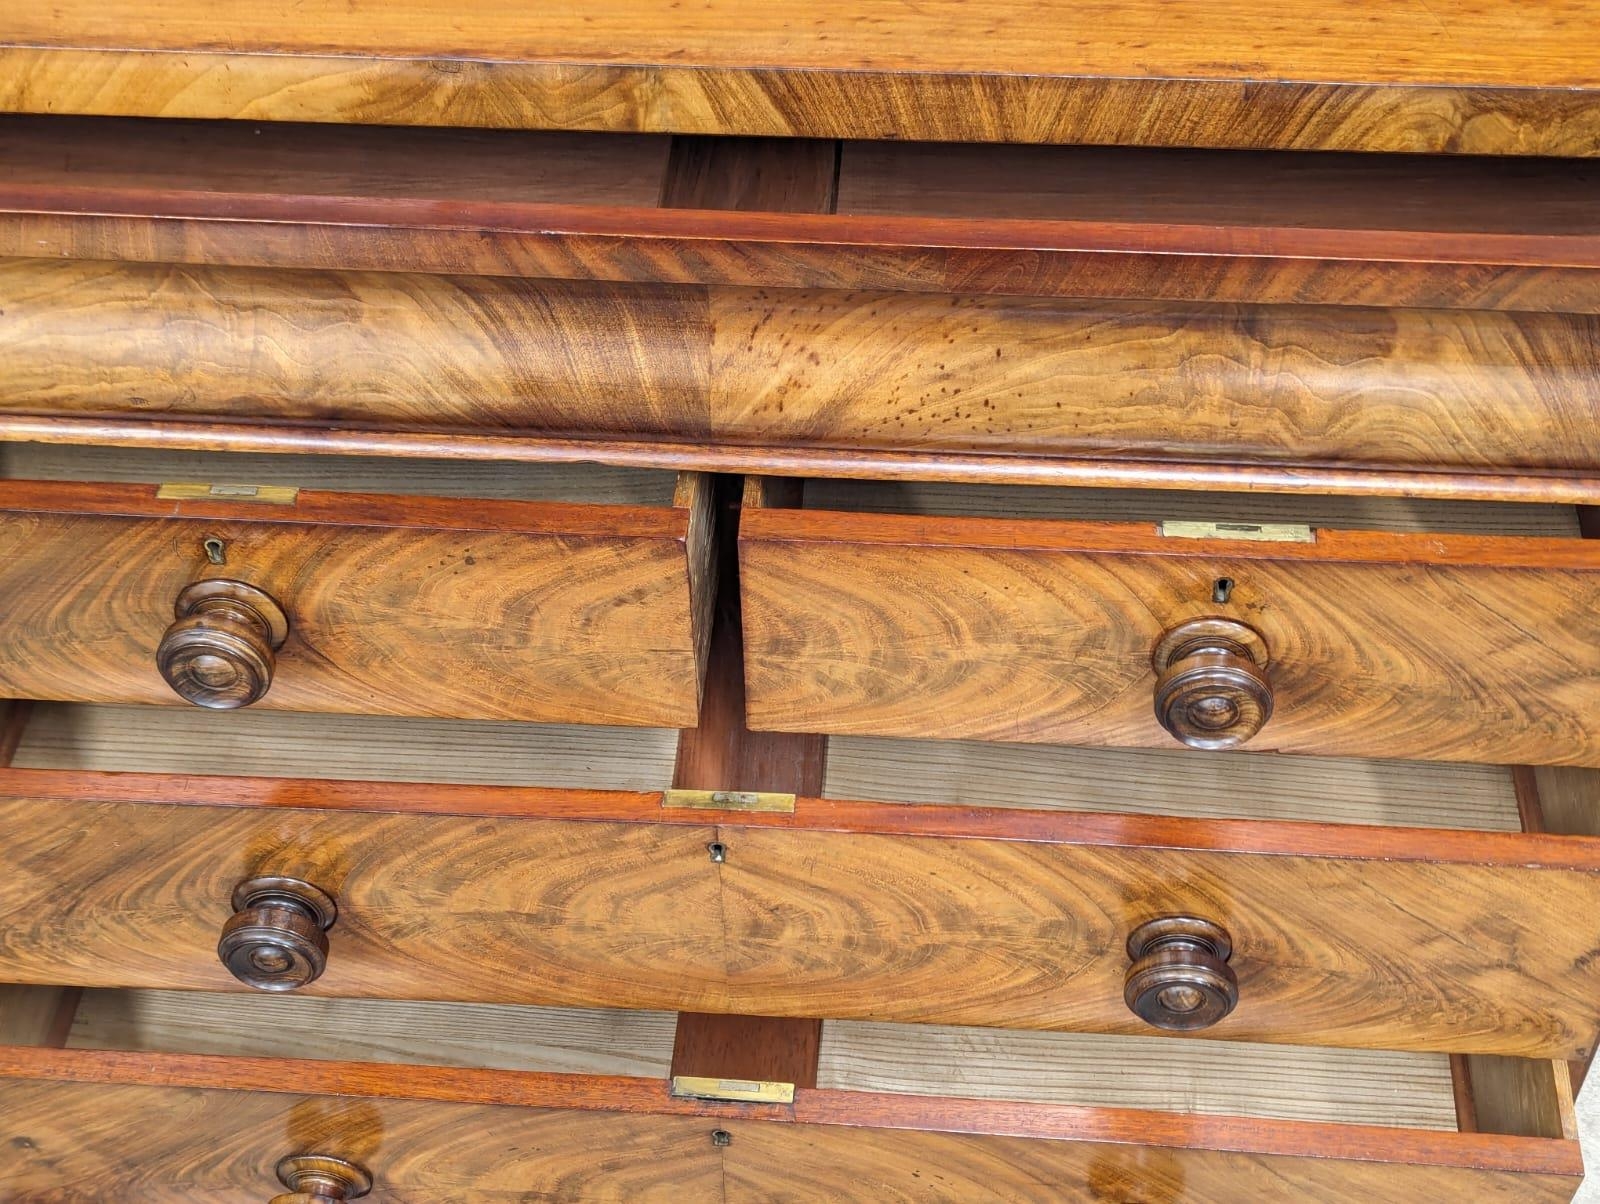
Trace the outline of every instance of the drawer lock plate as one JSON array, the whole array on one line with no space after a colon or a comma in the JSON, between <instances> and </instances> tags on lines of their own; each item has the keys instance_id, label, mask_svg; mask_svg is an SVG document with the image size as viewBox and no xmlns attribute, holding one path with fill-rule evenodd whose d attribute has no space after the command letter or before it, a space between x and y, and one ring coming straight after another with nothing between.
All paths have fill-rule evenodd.
<instances>
[{"instance_id":1,"label":"drawer lock plate","mask_svg":"<svg viewBox=\"0 0 1600 1204\"><path fill-rule=\"evenodd\" d=\"M793 1104L795 1095L795 1087L792 1083L685 1076L673 1076L671 1080L671 1095L676 1098L731 1102Z\"/></svg>"},{"instance_id":2,"label":"drawer lock plate","mask_svg":"<svg viewBox=\"0 0 1600 1204\"><path fill-rule=\"evenodd\" d=\"M1280 523L1203 522L1193 521L1165 520L1159 525L1163 537L1197 539L1240 540L1258 542L1282 542L1315 543L1316 537L1313 528L1305 524Z\"/></svg>"},{"instance_id":3,"label":"drawer lock plate","mask_svg":"<svg viewBox=\"0 0 1600 1204\"><path fill-rule=\"evenodd\" d=\"M278 505L292 505L296 503L299 489L291 486L180 482L160 484L156 497L165 500L217 500Z\"/></svg>"},{"instance_id":4,"label":"drawer lock plate","mask_svg":"<svg viewBox=\"0 0 1600 1204\"><path fill-rule=\"evenodd\" d=\"M795 794L671 789L663 792L662 805L663 809L685 809L741 812L794 813L796 798Z\"/></svg>"}]
</instances>

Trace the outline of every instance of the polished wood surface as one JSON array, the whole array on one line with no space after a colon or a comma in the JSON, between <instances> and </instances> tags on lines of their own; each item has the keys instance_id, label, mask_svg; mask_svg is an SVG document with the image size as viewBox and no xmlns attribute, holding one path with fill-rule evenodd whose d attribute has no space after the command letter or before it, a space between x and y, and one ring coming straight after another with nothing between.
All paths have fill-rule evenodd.
<instances>
[{"instance_id":1,"label":"polished wood surface","mask_svg":"<svg viewBox=\"0 0 1600 1204\"><path fill-rule=\"evenodd\" d=\"M1597 240L1587 234L1314 229L1111 221L1045 221L760 213L255 193L221 194L177 188L165 180L132 187L39 185L22 178L0 187L0 255L249 266L377 270L628 281L1126 299L1242 301L1600 313Z\"/></svg>"},{"instance_id":2,"label":"polished wood surface","mask_svg":"<svg viewBox=\"0 0 1600 1204\"><path fill-rule=\"evenodd\" d=\"M1152 654L1164 631L1190 618L1223 617L1247 623L1265 640L1276 710L1249 748L1270 751L1471 761L1600 764L1600 728L1592 702L1600 667L1600 554L1582 540L1321 530L1310 544L1171 538L1144 524L946 518L770 509L746 514L740 533L751 726L779 730L1165 747L1173 740L1152 715ZM1235 582L1227 604L1212 601L1220 579Z\"/></svg>"},{"instance_id":3,"label":"polished wood surface","mask_svg":"<svg viewBox=\"0 0 1600 1204\"><path fill-rule=\"evenodd\" d=\"M1316 307L1187 305L914 294L682 286L374 272L296 271L25 259L0 262L2 424L29 431L48 419L173 425L166 438L204 446L207 422L340 425L334 441L463 434L509 446L517 435L583 441L600 455L626 455L603 440L702 442L702 457L833 456L895 458L923 454L912 474L972 472L987 457L1027 457L1013 474L1044 458L1072 459L1057 472L1087 472L1096 458L1126 458L1125 480L1156 459L1170 475L1213 472L1205 458L1225 456L1233 472L1267 477L1317 464L1350 473L1482 474L1514 490L1517 474L1546 474L1545 489L1579 489L1600 471L1600 443L1580 417L1600 402L1600 326L1588 315ZM256 438L282 445L287 435L268 427Z\"/></svg>"},{"instance_id":4,"label":"polished wood surface","mask_svg":"<svg viewBox=\"0 0 1600 1204\"><path fill-rule=\"evenodd\" d=\"M14 927L0 975L13 981L226 989L232 982L213 952L236 883L269 872L313 881L339 900L327 972L307 994L593 1005L1149 1033L1122 1002L1129 932L1150 917L1189 913L1215 920L1232 936L1240 1006L1206 1035L1297 1043L1578 1057L1590 1047L1594 983L1581 934L1560 919L1600 889L1600 845L1582 838L803 801L795 815L662 810L660 796L380 784L66 774L15 770L2 773L15 870L0 890ZM67 864L87 893L66 916L48 904Z\"/></svg>"},{"instance_id":5,"label":"polished wood surface","mask_svg":"<svg viewBox=\"0 0 1600 1204\"><path fill-rule=\"evenodd\" d=\"M245 1201L270 1164L261 1133L317 1140L321 1152L370 1160L391 1185L452 1192L469 1201L521 1198L552 1183L586 1199L645 1200L670 1165L672 1199L701 1184L697 1197L742 1201L815 1198L814 1184L832 1184L831 1198L847 1200L1014 1200L1044 1193L1062 1200L1180 1199L1212 1203L1239 1199L1363 1201L1401 1188L1422 1197L1565 1201L1582 1172L1575 1142L1075 1107L800 1089L791 1106L718 1104L672 1099L660 1080L113 1053L3 1049L0 1062L7 1129L30 1139L16 1163L22 1184L57 1191L62 1158L101 1193L180 1171L199 1178L207 1200ZM710 1142L712 1127L732 1136L725 1146ZM493 1132L492 1148L472 1138ZM120 1119L113 1128L90 1117Z\"/></svg>"},{"instance_id":6,"label":"polished wood surface","mask_svg":"<svg viewBox=\"0 0 1600 1204\"><path fill-rule=\"evenodd\" d=\"M1581 34L1595 18L1585 0L1552 0L1513 8L1465 0L1430 9L1404 3L1376 12L1358 1L1163 5L1155 1L1066 5L1052 0L804 5L792 0L756 7L723 1L690 11L655 0L610 0L578 10L530 10L497 0L442 6L431 0L407 0L378 12L331 3L272 3L220 12L191 0L153 9L145 0L100 4L71 0L46 12L9 12L0 27L1 107L12 110L362 122L1039 142L1092 142L1585 155L1597 153L1596 58Z\"/></svg>"},{"instance_id":7,"label":"polished wood surface","mask_svg":"<svg viewBox=\"0 0 1600 1204\"><path fill-rule=\"evenodd\" d=\"M293 506L159 499L149 486L0 481L0 594L7 616L0 691L24 697L177 704L178 700L157 671L154 654L180 591L195 580L226 576L266 590L284 609L290 626L271 689L258 705L286 709L681 726L696 717L704 635L694 592L706 513L690 488L686 505L672 509L409 498L302 491ZM224 542L224 564L214 566L203 546L208 538Z\"/></svg>"}]
</instances>

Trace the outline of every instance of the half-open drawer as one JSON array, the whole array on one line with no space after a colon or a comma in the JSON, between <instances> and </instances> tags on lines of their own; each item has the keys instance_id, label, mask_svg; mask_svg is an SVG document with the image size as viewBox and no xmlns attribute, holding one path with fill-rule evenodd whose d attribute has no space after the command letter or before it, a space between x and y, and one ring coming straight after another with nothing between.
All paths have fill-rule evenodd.
<instances>
[{"instance_id":1,"label":"half-open drawer","mask_svg":"<svg viewBox=\"0 0 1600 1204\"><path fill-rule=\"evenodd\" d=\"M1600 908L1600 840L1582 837L800 800L631 792L12 770L0 771L0 829L8 833L8 871L0 880L0 982L219 989L238 985L339 996L580 1005L1128 1033L1182 1033L1271 1042L1583 1058L1592 1047L1600 969L1587 954L1593 935L1566 918Z\"/></svg>"},{"instance_id":2,"label":"half-open drawer","mask_svg":"<svg viewBox=\"0 0 1600 1204\"><path fill-rule=\"evenodd\" d=\"M14 447L5 456L7 474L81 477L115 471L125 480L0 480L0 694L13 697L321 711L681 727L696 723L711 590L709 497L704 476L661 474L652 504L617 504L615 477L575 469L589 501L526 500L529 495L480 496L485 470L387 461L362 467L333 460L120 457L81 451L67 457ZM340 481L352 477L422 496L313 489L261 481ZM226 475L138 485L138 475L187 470ZM522 469L499 476L543 479L552 473Z\"/></svg>"},{"instance_id":3,"label":"half-open drawer","mask_svg":"<svg viewBox=\"0 0 1600 1204\"><path fill-rule=\"evenodd\" d=\"M374 1201L577 1199L614 1204L679 1200L745 1202L836 1200L854 1202L1183 1201L1187 1204L1232 1204L1237 1200L1363 1204L1375 1199L1553 1202L1570 1200L1583 1172L1576 1142L1555 1138L1448 1132L806 1088L784 1103L727 1103L675 1096L666 1079L170 1054L0 1047L0 1136L8 1145L7 1185L27 1200L73 1202L133 1197L256 1204L315 1169L337 1184L371 1186Z\"/></svg>"},{"instance_id":4,"label":"half-open drawer","mask_svg":"<svg viewBox=\"0 0 1600 1204\"><path fill-rule=\"evenodd\" d=\"M1410 505L1183 495L808 483L804 508L775 505L780 493L752 486L739 534L751 727L795 731L1159 747L1174 745L1409 759L1600 765L1600 544L1582 539L1572 510L1488 505Z\"/></svg>"},{"instance_id":5,"label":"half-open drawer","mask_svg":"<svg viewBox=\"0 0 1600 1204\"><path fill-rule=\"evenodd\" d=\"M796 141L718 147L654 137L0 118L0 432L14 437L257 447L283 444L521 457L588 454L618 462L979 479L1358 490L1578 500L1599 494L1600 252L1592 164L1056 148L969 148Z\"/></svg>"}]
</instances>

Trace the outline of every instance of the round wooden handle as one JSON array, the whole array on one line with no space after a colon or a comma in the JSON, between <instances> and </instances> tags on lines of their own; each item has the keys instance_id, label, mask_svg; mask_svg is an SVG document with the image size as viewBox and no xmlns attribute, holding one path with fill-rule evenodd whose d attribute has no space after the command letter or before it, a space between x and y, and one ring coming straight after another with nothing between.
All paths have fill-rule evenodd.
<instances>
[{"instance_id":1,"label":"round wooden handle","mask_svg":"<svg viewBox=\"0 0 1600 1204\"><path fill-rule=\"evenodd\" d=\"M191 583L179 594L175 606L175 620L166 630L157 649L157 664L164 678L179 696L196 705L213 709L237 709L259 700L271 685L276 651L288 636L288 622L281 607L267 593L247 584L222 578Z\"/></svg>"},{"instance_id":2,"label":"round wooden handle","mask_svg":"<svg viewBox=\"0 0 1600 1204\"><path fill-rule=\"evenodd\" d=\"M1273 713L1273 693L1264 671L1269 659L1264 639L1251 628L1233 620L1212 618L1189 621L1167 632L1156 648L1153 659L1157 677L1154 700L1156 715L1163 728L1187 746L1203 749L1227 749L1243 744L1261 730Z\"/></svg>"},{"instance_id":3,"label":"round wooden handle","mask_svg":"<svg viewBox=\"0 0 1600 1204\"><path fill-rule=\"evenodd\" d=\"M1125 980L1125 1002L1136 1015L1154 1027L1171 1031L1190 1031L1210 1027L1228 1015L1238 1003L1238 981L1228 963L1232 950L1230 937L1222 927L1206 920L1181 915L1154 919L1138 926L1128 938L1127 949L1132 963Z\"/></svg>"},{"instance_id":4,"label":"round wooden handle","mask_svg":"<svg viewBox=\"0 0 1600 1204\"><path fill-rule=\"evenodd\" d=\"M329 1201L353 1200L367 1195L372 1189L372 1177L365 1169L349 1161L331 1156L310 1154L289 1156L279 1162L276 1169L277 1177L290 1193L274 1197L270 1204L324 1204Z\"/></svg>"},{"instance_id":5,"label":"round wooden handle","mask_svg":"<svg viewBox=\"0 0 1600 1204\"><path fill-rule=\"evenodd\" d=\"M255 989L274 992L291 991L316 980L325 970L329 946L326 933L338 914L333 898L313 885L293 878L261 877L238 884L233 893L234 915L224 924L217 950L219 958L236 979Z\"/></svg>"}]
</instances>

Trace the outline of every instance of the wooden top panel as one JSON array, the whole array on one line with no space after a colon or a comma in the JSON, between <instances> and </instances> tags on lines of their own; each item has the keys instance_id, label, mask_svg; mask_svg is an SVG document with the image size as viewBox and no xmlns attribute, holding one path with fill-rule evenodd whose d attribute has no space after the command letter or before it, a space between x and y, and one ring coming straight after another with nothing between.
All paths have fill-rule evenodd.
<instances>
[{"instance_id":1,"label":"wooden top panel","mask_svg":"<svg viewBox=\"0 0 1600 1204\"><path fill-rule=\"evenodd\" d=\"M66 0L58 5L11 5L0 19L0 109L35 112L731 134L1565 155L1600 154L1600 56L1595 47L1595 0L1543 0L1533 3L1318 0L1093 0L868 0L862 3L624 0L550 6L499 0L399 0L391 4L321 0L216 6L196 0Z\"/></svg>"},{"instance_id":2,"label":"wooden top panel","mask_svg":"<svg viewBox=\"0 0 1600 1204\"><path fill-rule=\"evenodd\" d=\"M780 0L756 6L740 0L708 0L688 7L665 0L597 0L579 5L528 5L508 0L307 0L218 5L197 0L61 0L48 5L12 5L0 22L0 44L19 46L518 61L834 71L937 72L1046 76L1341 81L1394 84L1564 88L1600 87L1600 44L1591 38L1600 10L1591 0L1399 2L1375 6L1366 0L1098 0L1086 3L1069 0L824 0Z\"/></svg>"}]
</instances>

